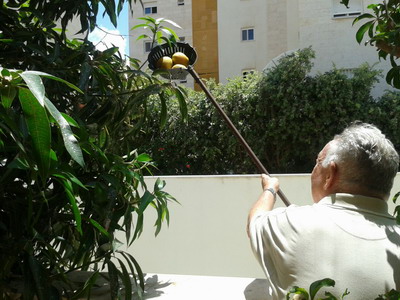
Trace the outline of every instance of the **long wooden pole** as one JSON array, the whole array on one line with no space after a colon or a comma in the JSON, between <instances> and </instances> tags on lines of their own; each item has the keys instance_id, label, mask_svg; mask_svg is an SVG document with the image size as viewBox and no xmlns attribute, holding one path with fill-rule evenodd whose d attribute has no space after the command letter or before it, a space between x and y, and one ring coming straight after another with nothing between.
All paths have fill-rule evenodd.
<instances>
[{"instance_id":1,"label":"long wooden pole","mask_svg":"<svg viewBox=\"0 0 400 300\"><path fill-rule=\"evenodd\" d=\"M226 122L228 126L232 131L242 145L245 149L261 173L266 173L264 174L270 175L266 169L258 158L245 140L226 114L207 88L197 73L190 64L187 69L190 74L192 75L195 80L200 86L207 96L211 101ZM287 198L280 189L277 194L287 207L291 204Z\"/></svg>"}]
</instances>

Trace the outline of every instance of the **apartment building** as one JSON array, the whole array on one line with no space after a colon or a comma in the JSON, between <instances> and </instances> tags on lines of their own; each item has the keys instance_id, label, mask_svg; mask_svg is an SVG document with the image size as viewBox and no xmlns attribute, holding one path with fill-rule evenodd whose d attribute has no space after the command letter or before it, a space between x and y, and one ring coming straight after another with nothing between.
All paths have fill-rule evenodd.
<instances>
[{"instance_id":1,"label":"apartment building","mask_svg":"<svg viewBox=\"0 0 400 300\"><path fill-rule=\"evenodd\" d=\"M254 70L262 71L275 63L279 57L294 50L312 46L316 52L313 73L329 71L333 66L345 70L351 77L351 70L366 62L385 72L390 69L390 63L386 61L379 61L375 47L358 44L355 39L356 31L362 23L351 26L354 18L367 11L367 6L373 2L369 0L351 0L349 9L337 0L318 1L314 0L157 0L144 0L144 9L138 3L130 19L130 28L142 21L136 18L147 15L157 18L163 17L177 22L182 28L176 30L179 36L194 47L198 54L198 60L194 67L202 78L214 77L217 81L224 83L230 78L244 75ZM130 32L134 36L130 41L130 55L145 61L150 50L150 41L135 41L135 37L144 32ZM373 93L378 96L389 87L383 79L376 86ZM193 86L193 81L188 80L187 85Z\"/></svg>"}]
</instances>

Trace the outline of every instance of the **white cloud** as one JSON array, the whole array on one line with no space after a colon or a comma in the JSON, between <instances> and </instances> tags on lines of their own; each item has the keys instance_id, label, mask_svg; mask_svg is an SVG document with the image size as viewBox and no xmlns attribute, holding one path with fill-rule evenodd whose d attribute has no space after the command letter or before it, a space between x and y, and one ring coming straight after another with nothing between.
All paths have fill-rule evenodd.
<instances>
[{"instance_id":1,"label":"white cloud","mask_svg":"<svg viewBox=\"0 0 400 300\"><path fill-rule=\"evenodd\" d=\"M127 54L127 48L126 50L127 43L127 39L121 36L120 32L116 29L108 29L104 27L100 27L101 29L97 28L89 34L89 40L93 42L97 49L103 51L114 46L119 47L120 51L123 56Z\"/></svg>"}]
</instances>

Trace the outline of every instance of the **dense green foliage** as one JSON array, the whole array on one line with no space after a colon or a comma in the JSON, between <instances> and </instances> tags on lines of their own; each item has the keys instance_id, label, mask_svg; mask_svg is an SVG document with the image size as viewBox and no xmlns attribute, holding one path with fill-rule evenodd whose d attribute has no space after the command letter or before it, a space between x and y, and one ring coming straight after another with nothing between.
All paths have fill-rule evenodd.
<instances>
[{"instance_id":1,"label":"dense green foliage","mask_svg":"<svg viewBox=\"0 0 400 300\"><path fill-rule=\"evenodd\" d=\"M0 93L1 97L0 110L0 299L7 298L8 292L23 292L23 299L37 298L42 300L90 296L90 289L102 272L106 272L111 288L112 299L120 298L123 292L127 300L132 298L132 281L139 295L143 289L143 275L138 264L133 256L120 250L115 235L118 230L124 231L129 245L139 236L143 229L144 212L149 207L154 207L158 214L155 224L157 234L163 222L169 220L168 203L174 198L164 191L165 182L158 180L152 189L144 183L143 168L150 172L153 162L148 155L138 153L131 143L145 121L149 101L158 101L165 119L166 102L176 97L185 112L185 101L181 89L142 72L136 60L131 59L131 66L127 66L116 47L99 52L86 37L95 25L99 1L41 1L12 0L0 3ZM85 31L81 39L68 40L65 33L66 24L73 17L77 17ZM68 279L74 270L94 270L93 276L77 287ZM122 4L137 1L120 0L117 8L114 0L100 1L106 7L106 13L114 23ZM13 284L22 282L23 289L13 290ZM61 21L63 29L57 29L56 20ZM150 99L149 95L158 95Z\"/></svg>"},{"instance_id":2,"label":"dense green foliage","mask_svg":"<svg viewBox=\"0 0 400 300\"><path fill-rule=\"evenodd\" d=\"M324 292L323 298L316 298L319 291L323 288L335 287L335 281L329 278L325 278L311 283L308 292L305 288L294 286L290 289L286 295L286 300L315 300L313 299L322 300L341 300L345 298L347 299L347 296L351 297L351 292L346 289L341 296L332 294L329 290ZM396 300L400 299L400 292L396 290L392 289L384 294L378 295L374 300ZM319 293L322 294L322 291Z\"/></svg>"},{"instance_id":3,"label":"dense green foliage","mask_svg":"<svg viewBox=\"0 0 400 300\"><path fill-rule=\"evenodd\" d=\"M316 155L326 142L350 123L356 120L375 123L392 139L398 149L400 148L398 109L399 94L392 92L388 93L380 99L376 100L371 97L371 90L380 73L367 65L361 65L350 78L340 70L334 68L330 71L322 74L310 75L314 53L311 49L307 48L281 59L277 66L267 71L264 75L256 74L244 78L234 78L224 85L209 81L207 86L270 173L310 172L314 164ZM179 118L177 105L171 105L170 117L164 130L160 131L156 121L147 124L138 145L142 150L150 153L158 163L159 173L166 174L221 174L258 173L257 169L210 102L202 92L190 92L188 99L188 122L184 122ZM153 121L159 119L158 106L151 108Z\"/></svg>"}]
</instances>

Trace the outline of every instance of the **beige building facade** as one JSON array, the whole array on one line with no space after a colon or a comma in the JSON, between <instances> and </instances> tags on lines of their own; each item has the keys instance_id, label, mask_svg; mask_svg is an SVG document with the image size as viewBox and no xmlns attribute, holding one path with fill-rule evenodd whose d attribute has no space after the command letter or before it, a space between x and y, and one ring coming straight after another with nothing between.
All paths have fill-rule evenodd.
<instances>
[{"instance_id":1,"label":"beige building facade","mask_svg":"<svg viewBox=\"0 0 400 300\"><path fill-rule=\"evenodd\" d=\"M370 46L359 45L355 39L356 31L363 22L352 26L353 19L363 13L368 11L367 6L373 2L369 0L351 0L349 10L338 0L317 1L313 0L156 0L144 0L144 10L138 3L133 16L130 16L130 28L143 21L136 19L145 15L155 18L163 17L177 22L183 29L176 29L179 36L194 47L198 54L198 60L194 68L202 78L212 77L225 84L229 78L244 75L253 70L262 71L276 62L277 58L291 51L311 46L317 52L312 73L328 71L335 66L346 71L351 76L351 70L366 62L385 73L390 69L390 63L386 61L379 61L376 49ZM135 41L135 37L143 33L139 31L131 32L130 55L144 61L147 56L145 41ZM385 89L390 88L383 79L374 89L373 94L378 97ZM188 77L188 85L193 87L193 80Z\"/></svg>"}]
</instances>

